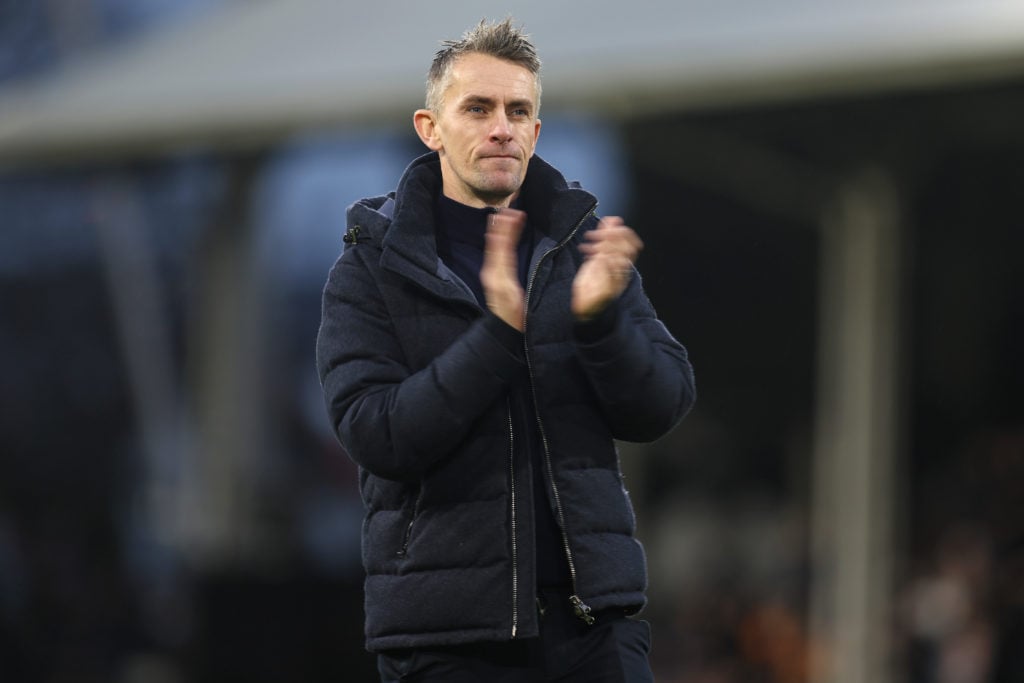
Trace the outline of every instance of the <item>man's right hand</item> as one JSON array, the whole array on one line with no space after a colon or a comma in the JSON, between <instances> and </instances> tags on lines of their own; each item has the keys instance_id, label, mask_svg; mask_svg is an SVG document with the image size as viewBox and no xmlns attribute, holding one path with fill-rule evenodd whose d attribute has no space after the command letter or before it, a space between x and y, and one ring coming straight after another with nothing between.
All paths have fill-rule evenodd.
<instances>
[{"instance_id":1,"label":"man's right hand","mask_svg":"<svg viewBox=\"0 0 1024 683\"><path fill-rule=\"evenodd\" d=\"M496 212L489 220L485 241L484 255L480 278L487 305L491 311L509 325L520 331L524 331L524 292L519 280L517 265L517 245L526 220L526 214L521 211L505 208Z\"/></svg>"}]
</instances>

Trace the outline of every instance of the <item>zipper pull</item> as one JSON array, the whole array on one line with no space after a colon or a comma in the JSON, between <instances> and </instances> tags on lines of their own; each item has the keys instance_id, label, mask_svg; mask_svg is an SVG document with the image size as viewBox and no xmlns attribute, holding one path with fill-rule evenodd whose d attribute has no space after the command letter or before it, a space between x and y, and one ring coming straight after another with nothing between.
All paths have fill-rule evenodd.
<instances>
[{"instance_id":1,"label":"zipper pull","mask_svg":"<svg viewBox=\"0 0 1024 683\"><path fill-rule=\"evenodd\" d=\"M572 595L570 598L570 602L572 603L575 616L576 616L585 622L588 626L594 624L595 619L591 614L591 608L587 605L576 595Z\"/></svg>"},{"instance_id":2,"label":"zipper pull","mask_svg":"<svg viewBox=\"0 0 1024 683\"><path fill-rule=\"evenodd\" d=\"M403 535L402 544L400 550L395 554L399 557L405 557L410 541L415 519L410 520L406 529Z\"/></svg>"}]
</instances>

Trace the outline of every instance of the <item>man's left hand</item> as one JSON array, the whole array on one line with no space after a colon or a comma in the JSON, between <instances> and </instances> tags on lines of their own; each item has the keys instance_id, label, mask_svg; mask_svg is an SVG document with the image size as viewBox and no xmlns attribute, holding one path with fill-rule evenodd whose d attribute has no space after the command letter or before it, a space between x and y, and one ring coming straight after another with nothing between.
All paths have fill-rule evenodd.
<instances>
[{"instance_id":1,"label":"man's left hand","mask_svg":"<svg viewBox=\"0 0 1024 683\"><path fill-rule=\"evenodd\" d=\"M572 294L572 311L577 320L586 321L598 315L624 291L632 274L633 265L643 245L639 236L618 217L604 217L596 228L586 233L585 240L579 247L585 258L574 279Z\"/></svg>"}]
</instances>

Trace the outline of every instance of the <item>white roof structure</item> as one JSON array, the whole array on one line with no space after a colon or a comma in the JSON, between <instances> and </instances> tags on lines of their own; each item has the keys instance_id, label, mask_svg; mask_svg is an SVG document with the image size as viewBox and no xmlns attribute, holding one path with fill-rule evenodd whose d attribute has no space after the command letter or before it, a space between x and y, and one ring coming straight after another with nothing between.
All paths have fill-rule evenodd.
<instances>
[{"instance_id":1,"label":"white roof structure","mask_svg":"<svg viewBox=\"0 0 1024 683\"><path fill-rule=\"evenodd\" d=\"M229 4L222 10L105 50L36 80L9 84L0 90L0 162L24 162L43 158L138 154L179 144L246 144L306 126L406 119L422 101L423 75L440 40L455 37L482 18L499 19L510 13L532 35L544 61L545 107L592 108L617 116L661 108L751 102L774 98L1024 74L1024 3L1019 0L861 0L841 3L816 0L635 0L627 2L448 0L432 3L406 3L393 0L353 3L336 0L265 0Z\"/></svg>"}]
</instances>

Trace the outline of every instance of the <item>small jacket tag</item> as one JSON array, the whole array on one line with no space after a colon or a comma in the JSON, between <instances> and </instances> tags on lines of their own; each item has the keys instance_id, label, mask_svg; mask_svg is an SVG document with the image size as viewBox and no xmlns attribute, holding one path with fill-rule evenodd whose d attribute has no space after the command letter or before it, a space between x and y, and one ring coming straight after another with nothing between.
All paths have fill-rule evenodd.
<instances>
[{"instance_id":1,"label":"small jacket tag","mask_svg":"<svg viewBox=\"0 0 1024 683\"><path fill-rule=\"evenodd\" d=\"M343 237L343 242L348 245L357 244L361 226L357 225L347 230Z\"/></svg>"}]
</instances>

